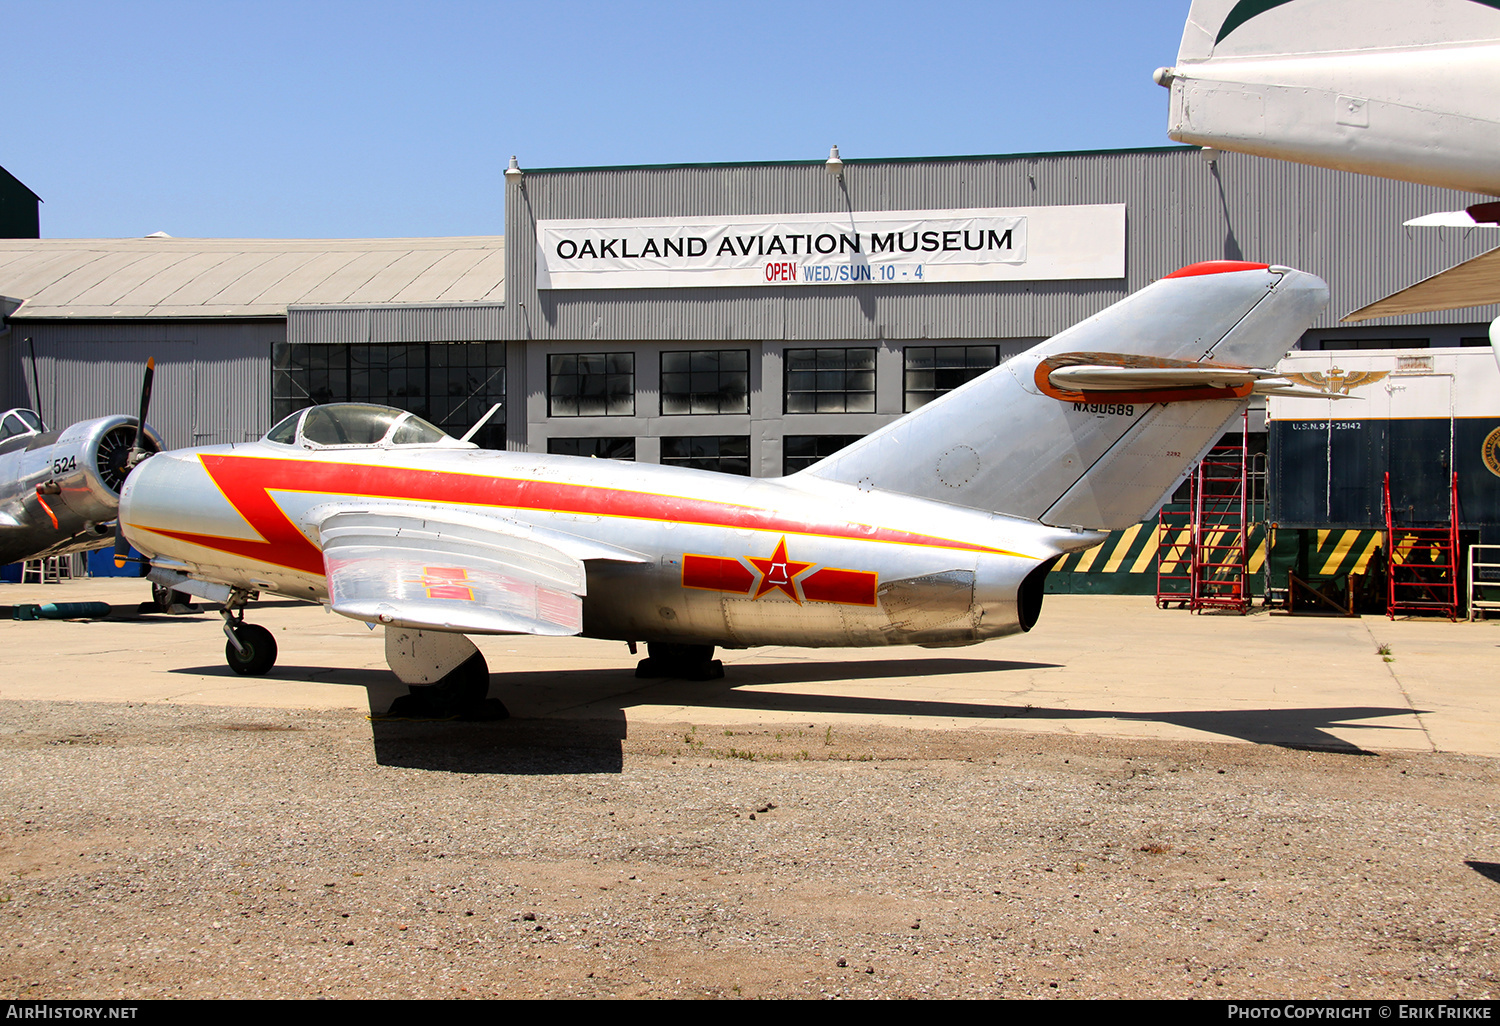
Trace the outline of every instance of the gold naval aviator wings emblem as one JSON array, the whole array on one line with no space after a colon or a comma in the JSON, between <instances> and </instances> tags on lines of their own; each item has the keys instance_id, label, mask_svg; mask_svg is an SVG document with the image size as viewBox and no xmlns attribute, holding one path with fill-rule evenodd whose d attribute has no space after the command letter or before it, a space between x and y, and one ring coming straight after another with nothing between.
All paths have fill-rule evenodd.
<instances>
[{"instance_id":1,"label":"gold naval aviator wings emblem","mask_svg":"<svg viewBox=\"0 0 1500 1026\"><path fill-rule=\"evenodd\" d=\"M1289 373L1283 375L1289 380L1326 392L1344 395L1348 395L1351 389L1374 383L1388 376L1389 371L1355 371L1347 372L1335 366L1331 368L1326 375L1321 372Z\"/></svg>"}]
</instances>

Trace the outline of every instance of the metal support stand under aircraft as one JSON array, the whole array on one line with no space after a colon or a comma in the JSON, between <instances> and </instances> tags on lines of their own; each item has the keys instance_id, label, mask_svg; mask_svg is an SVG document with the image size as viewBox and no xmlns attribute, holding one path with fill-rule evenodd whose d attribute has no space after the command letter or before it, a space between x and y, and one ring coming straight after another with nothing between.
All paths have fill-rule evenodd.
<instances>
[{"instance_id":1,"label":"metal support stand under aircraft","mask_svg":"<svg viewBox=\"0 0 1500 1026\"><path fill-rule=\"evenodd\" d=\"M461 634L387 626L385 630L385 644L387 663L400 680L409 686L409 694L396 700L386 715L404 718L452 718L495 720L508 718L508 711L498 699L489 698L489 673L486 660L470 639Z\"/></svg>"},{"instance_id":2,"label":"metal support stand under aircraft","mask_svg":"<svg viewBox=\"0 0 1500 1026\"><path fill-rule=\"evenodd\" d=\"M665 643L648 643L648 658L639 661L635 673L636 678L675 678L693 681L704 681L724 678L723 661L713 659L714 646Z\"/></svg>"}]
</instances>

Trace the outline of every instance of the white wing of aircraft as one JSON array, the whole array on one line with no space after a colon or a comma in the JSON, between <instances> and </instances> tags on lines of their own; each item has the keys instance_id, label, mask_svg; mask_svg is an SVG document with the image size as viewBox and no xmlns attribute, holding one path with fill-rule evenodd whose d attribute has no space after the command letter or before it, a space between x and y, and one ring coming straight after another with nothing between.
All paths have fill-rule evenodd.
<instances>
[{"instance_id":1,"label":"white wing of aircraft","mask_svg":"<svg viewBox=\"0 0 1500 1026\"><path fill-rule=\"evenodd\" d=\"M1353 322L1388 316L1464 308L1492 303L1500 296L1500 248L1466 261L1346 315L1342 321ZM1434 213L1411 219L1402 224L1409 227L1459 227L1467 229L1492 230L1499 227L1494 219L1500 215L1500 202L1475 204L1465 210Z\"/></svg>"},{"instance_id":2,"label":"white wing of aircraft","mask_svg":"<svg viewBox=\"0 0 1500 1026\"><path fill-rule=\"evenodd\" d=\"M1158 70L1155 78L1171 90L1168 134L1178 141L1438 186L1500 195L1500 9L1486 0L1193 0L1175 66Z\"/></svg>"},{"instance_id":3,"label":"white wing of aircraft","mask_svg":"<svg viewBox=\"0 0 1500 1026\"><path fill-rule=\"evenodd\" d=\"M422 713L475 715L488 691L488 669L467 634L575 634L649 644L638 675L702 678L722 673L712 649L770 644L813 646L963 645L1031 629L1039 614L1047 571L1060 558L1150 516L1259 389L1293 387L1267 370L1287 352L1327 301L1323 281L1290 268L1220 261L1186 267L796 475L761 480L648 464L477 449L400 410L353 404L300 410L253 443L161 453L141 464L126 481L120 511L123 534L151 559L153 581L224 604L227 661L238 673L266 673L277 657L270 632L243 620L245 604L260 591L322 602L345 616L386 625L387 663L413 691L403 702Z\"/></svg>"},{"instance_id":4,"label":"white wing of aircraft","mask_svg":"<svg viewBox=\"0 0 1500 1026\"><path fill-rule=\"evenodd\" d=\"M1500 195L1500 5L1491 0L1192 0L1175 67L1157 69L1155 81L1171 90L1168 136L1182 142L1424 184ZM1346 321L1491 304L1500 298L1500 254L1492 251L1345 316ZM1482 202L1462 211L1434 213L1407 224L1471 226L1494 223L1500 204Z\"/></svg>"}]
</instances>

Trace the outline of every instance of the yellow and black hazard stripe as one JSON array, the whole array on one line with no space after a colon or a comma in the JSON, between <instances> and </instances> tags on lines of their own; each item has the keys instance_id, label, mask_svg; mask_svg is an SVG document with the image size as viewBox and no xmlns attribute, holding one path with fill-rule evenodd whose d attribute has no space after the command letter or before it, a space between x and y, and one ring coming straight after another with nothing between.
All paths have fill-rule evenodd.
<instances>
[{"instance_id":1,"label":"yellow and black hazard stripe","mask_svg":"<svg viewBox=\"0 0 1500 1026\"><path fill-rule=\"evenodd\" d=\"M1090 592L1124 594L1154 594L1160 554L1170 561L1164 572L1186 574L1190 535L1187 525L1165 526L1151 520L1111 534L1099 546L1063 557L1049 576L1049 590L1056 592ZM1331 577L1350 572L1364 573L1376 551L1382 547L1385 535L1379 530L1310 530L1306 572L1315 577ZM1265 524L1252 524L1249 531L1247 570L1253 592L1258 595L1268 553ZM1272 568L1279 571L1290 566L1287 554L1296 552L1295 531L1276 531L1278 558ZM1210 531L1205 543L1211 549L1220 549L1233 541L1229 531Z\"/></svg>"},{"instance_id":2,"label":"yellow and black hazard stripe","mask_svg":"<svg viewBox=\"0 0 1500 1026\"><path fill-rule=\"evenodd\" d=\"M1384 545L1384 532L1377 530L1315 530L1315 544L1309 547L1309 573L1318 577L1332 577L1351 572L1364 574L1376 550Z\"/></svg>"}]
</instances>

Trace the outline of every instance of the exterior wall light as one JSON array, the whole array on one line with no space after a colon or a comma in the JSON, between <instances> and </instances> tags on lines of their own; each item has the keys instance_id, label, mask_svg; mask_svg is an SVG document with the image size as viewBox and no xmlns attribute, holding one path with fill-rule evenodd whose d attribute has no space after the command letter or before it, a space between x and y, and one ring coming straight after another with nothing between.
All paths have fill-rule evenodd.
<instances>
[{"instance_id":1,"label":"exterior wall light","mask_svg":"<svg viewBox=\"0 0 1500 1026\"><path fill-rule=\"evenodd\" d=\"M839 180L842 176L844 164L841 159L837 145L832 145L829 156L825 164L826 171L834 178Z\"/></svg>"},{"instance_id":2,"label":"exterior wall light","mask_svg":"<svg viewBox=\"0 0 1500 1026\"><path fill-rule=\"evenodd\" d=\"M504 174L507 181L519 183L523 176L523 172L519 166L516 155L512 155Z\"/></svg>"}]
</instances>

